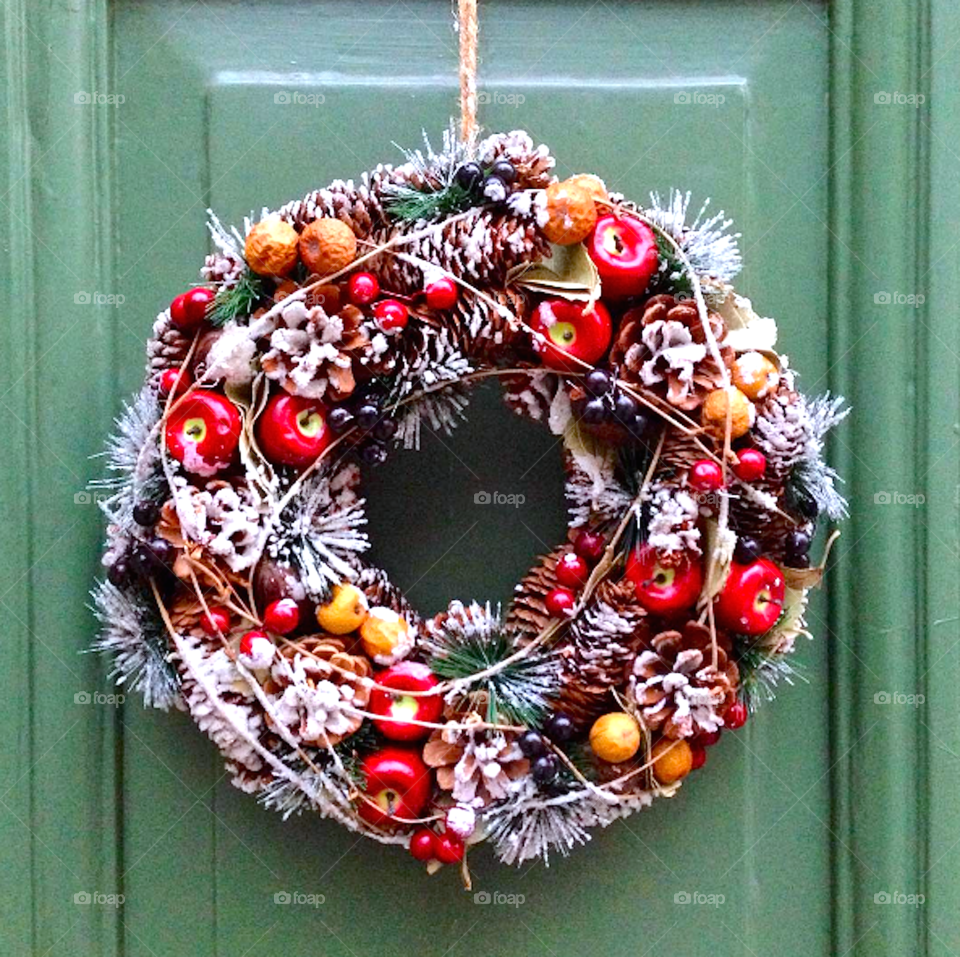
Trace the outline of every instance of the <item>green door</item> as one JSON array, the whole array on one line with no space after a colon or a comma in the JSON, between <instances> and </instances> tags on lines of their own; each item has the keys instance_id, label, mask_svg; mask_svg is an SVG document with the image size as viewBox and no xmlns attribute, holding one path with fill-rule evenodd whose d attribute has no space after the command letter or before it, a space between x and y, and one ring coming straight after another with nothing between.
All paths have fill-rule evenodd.
<instances>
[{"instance_id":1,"label":"green door","mask_svg":"<svg viewBox=\"0 0 960 957\"><path fill-rule=\"evenodd\" d=\"M22 0L4 13L7 62L3 204L7 212L2 397L3 611L1 726L7 780L1 783L3 954L145 957L255 953L572 955L949 954L960 951L953 913L959 881L944 854L960 835L948 795L958 782L956 710L956 486L957 308L929 279L956 219L958 111L907 113L873 99L881 91L956 95L932 65L960 63L948 37L960 22L944 2L911 13L890 2L811 2L481 2L481 121L488 130L524 128L556 154L561 176L590 170L635 199L678 185L735 219L747 267L737 287L780 322L782 341L808 392L846 389L859 416L838 435L836 457L850 480L854 517L845 531L832 593L817 595L798 657L807 677L711 754L709 767L676 797L601 833L569 859L508 870L484 850L471 859L475 891L514 896L519 905L484 904L447 872L428 879L414 862L313 818L283 821L231 787L216 752L183 715L145 711L134 698L118 706L102 662L78 655L95 632L85 595L98 566L99 515L82 495L111 416L142 378L143 346L155 314L190 280L207 248L206 207L229 223L399 156L395 145L419 146L422 129L438 138L456 104L456 46L449 2L94 2L39 12ZM379 560L426 613L456 597L508 601L514 581L564 528L559 452L549 437L515 422L493 393L479 390L462 429L390 464L370 480L370 517ZM889 288L941 300L941 311L883 312L870 296ZM927 491L928 512L878 512L874 493ZM523 514L472 508L476 489L524 494ZM872 696L881 691L927 695L927 711L878 711ZM926 199L938 182L949 198L927 228ZM280 892L323 896L318 907L275 902ZM875 903L881 893L926 896L921 906ZM943 448L928 452L923 425L951 433ZM909 572L891 554L907 548ZM956 271L955 253L936 268Z\"/></svg>"}]
</instances>

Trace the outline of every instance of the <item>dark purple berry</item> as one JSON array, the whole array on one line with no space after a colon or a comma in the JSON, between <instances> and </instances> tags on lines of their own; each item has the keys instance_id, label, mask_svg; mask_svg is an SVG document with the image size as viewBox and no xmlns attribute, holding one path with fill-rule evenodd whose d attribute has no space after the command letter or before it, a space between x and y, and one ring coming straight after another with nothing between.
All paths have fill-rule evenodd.
<instances>
[{"instance_id":1,"label":"dark purple berry","mask_svg":"<svg viewBox=\"0 0 960 957\"><path fill-rule=\"evenodd\" d=\"M632 424L635 420L638 410L637 402L630 396L624 393L620 393L616 397L615 401L614 414L617 420L624 424Z\"/></svg>"},{"instance_id":2,"label":"dark purple berry","mask_svg":"<svg viewBox=\"0 0 960 957\"><path fill-rule=\"evenodd\" d=\"M583 384L584 390L590 395L596 397L602 396L608 393L611 389L613 385L613 377L608 371L601 369L593 369L584 377Z\"/></svg>"},{"instance_id":3,"label":"dark purple berry","mask_svg":"<svg viewBox=\"0 0 960 957\"><path fill-rule=\"evenodd\" d=\"M516 181L517 176L517 172L512 162L506 159L500 159L495 162L491 169L491 174L497 177L507 184L511 184Z\"/></svg>"},{"instance_id":4,"label":"dark purple berry","mask_svg":"<svg viewBox=\"0 0 960 957\"><path fill-rule=\"evenodd\" d=\"M536 758L532 763L531 772L534 779L537 783L546 784L554 780L558 774L559 768L559 764L556 758L553 754L545 754Z\"/></svg>"},{"instance_id":5,"label":"dark purple berry","mask_svg":"<svg viewBox=\"0 0 960 957\"><path fill-rule=\"evenodd\" d=\"M373 435L377 440L385 442L392 438L396 432L397 428L397 424L396 420L388 418L382 418L376 424L373 429Z\"/></svg>"},{"instance_id":6,"label":"dark purple berry","mask_svg":"<svg viewBox=\"0 0 960 957\"><path fill-rule=\"evenodd\" d=\"M794 530L789 533L785 545L785 551L787 555L794 556L799 556L806 555L809 551L811 543L811 536L802 530Z\"/></svg>"},{"instance_id":7,"label":"dark purple berry","mask_svg":"<svg viewBox=\"0 0 960 957\"><path fill-rule=\"evenodd\" d=\"M366 402L357 409L356 416L356 420L359 426L365 430L370 430L376 425L381 415L381 411L378 405L368 402Z\"/></svg>"},{"instance_id":8,"label":"dark purple berry","mask_svg":"<svg viewBox=\"0 0 960 957\"><path fill-rule=\"evenodd\" d=\"M573 735L575 730L573 722L567 715L560 713L555 713L547 721L544 729L547 735L552 741L560 743L568 741Z\"/></svg>"},{"instance_id":9,"label":"dark purple berry","mask_svg":"<svg viewBox=\"0 0 960 957\"><path fill-rule=\"evenodd\" d=\"M518 740L518 745L522 753L527 757L533 759L545 753L545 745L543 739L539 733L533 730L527 730Z\"/></svg>"},{"instance_id":10,"label":"dark purple berry","mask_svg":"<svg viewBox=\"0 0 960 957\"><path fill-rule=\"evenodd\" d=\"M344 407L340 406L331 410L328 416L327 421L333 432L340 434L347 430L354 420L354 417L350 411Z\"/></svg>"},{"instance_id":11,"label":"dark purple berry","mask_svg":"<svg viewBox=\"0 0 960 957\"><path fill-rule=\"evenodd\" d=\"M788 567L795 568L809 568L811 561L809 554L788 554L785 555L785 563Z\"/></svg>"},{"instance_id":12,"label":"dark purple berry","mask_svg":"<svg viewBox=\"0 0 960 957\"><path fill-rule=\"evenodd\" d=\"M756 539L749 537L739 537L736 544L734 554L734 559L741 564L749 564L755 561L761 556L762 550L760 543Z\"/></svg>"},{"instance_id":13,"label":"dark purple berry","mask_svg":"<svg viewBox=\"0 0 960 957\"><path fill-rule=\"evenodd\" d=\"M126 559L120 556L107 570L107 578L110 583L118 588L123 587L129 579L130 573L130 569Z\"/></svg>"},{"instance_id":14,"label":"dark purple berry","mask_svg":"<svg viewBox=\"0 0 960 957\"><path fill-rule=\"evenodd\" d=\"M369 465L379 465L386 461L388 454L387 447L378 442L369 442L362 447L360 451L360 455L363 462Z\"/></svg>"},{"instance_id":15,"label":"dark purple berry","mask_svg":"<svg viewBox=\"0 0 960 957\"><path fill-rule=\"evenodd\" d=\"M483 171L479 164L471 162L464 164L457 169L454 175L454 179L457 185L467 192L474 192L483 180Z\"/></svg>"},{"instance_id":16,"label":"dark purple berry","mask_svg":"<svg viewBox=\"0 0 960 957\"><path fill-rule=\"evenodd\" d=\"M630 428L630 432L638 439L642 440L648 437L652 433L654 426L654 420L652 416L643 411L638 411Z\"/></svg>"},{"instance_id":17,"label":"dark purple berry","mask_svg":"<svg viewBox=\"0 0 960 957\"><path fill-rule=\"evenodd\" d=\"M507 185L499 177L491 175L486 178L483 184L483 194L485 199L493 203L500 203L505 200L509 192Z\"/></svg>"},{"instance_id":18,"label":"dark purple berry","mask_svg":"<svg viewBox=\"0 0 960 957\"><path fill-rule=\"evenodd\" d=\"M151 527L155 525L160 516L160 508L156 503L149 500L145 500L136 503L133 508L132 513L134 521L139 525L145 527Z\"/></svg>"},{"instance_id":19,"label":"dark purple berry","mask_svg":"<svg viewBox=\"0 0 960 957\"><path fill-rule=\"evenodd\" d=\"M608 410L606 405L602 399L595 398L586 402L583 408L582 421L588 424L599 424L605 421L608 416Z\"/></svg>"}]
</instances>

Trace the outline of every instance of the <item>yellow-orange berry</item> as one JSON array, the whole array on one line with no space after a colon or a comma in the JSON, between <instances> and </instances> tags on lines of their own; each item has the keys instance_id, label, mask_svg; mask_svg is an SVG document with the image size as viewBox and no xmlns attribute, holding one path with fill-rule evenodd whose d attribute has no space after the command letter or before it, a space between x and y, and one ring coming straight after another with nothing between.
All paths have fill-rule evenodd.
<instances>
[{"instance_id":1,"label":"yellow-orange berry","mask_svg":"<svg viewBox=\"0 0 960 957\"><path fill-rule=\"evenodd\" d=\"M347 224L339 220L330 218L316 219L306 226L299 238L299 251L300 257L309 272L324 277L332 275L344 269L352 263L356 256L357 243L355 234Z\"/></svg>"},{"instance_id":2,"label":"yellow-orange berry","mask_svg":"<svg viewBox=\"0 0 960 957\"><path fill-rule=\"evenodd\" d=\"M360 628L361 641L365 651L371 658L380 661L405 654L412 647L413 637L408 624L404 618L391 609L384 607L376 607L371 609Z\"/></svg>"},{"instance_id":3,"label":"yellow-orange berry","mask_svg":"<svg viewBox=\"0 0 960 957\"><path fill-rule=\"evenodd\" d=\"M569 185L577 186L584 189L596 200L608 201L609 194L603 181L597 175L586 173L581 173L568 178L565 182Z\"/></svg>"},{"instance_id":4,"label":"yellow-orange berry","mask_svg":"<svg viewBox=\"0 0 960 957\"><path fill-rule=\"evenodd\" d=\"M548 218L543 228L543 232L550 241L559 245L568 245L580 242L590 234L597 222L597 213L593 196L586 187L565 181L552 184L546 189L546 210Z\"/></svg>"},{"instance_id":5,"label":"yellow-orange berry","mask_svg":"<svg viewBox=\"0 0 960 957\"><path fill-rule=\"evenodd\" d=\"M250 268L254 273L271 276L283 276L293 269L297 261L298 234L291 224L277 217L270 217L254 225L247 236L245 246L245 258Z\"/></svg>"},{"instance_id":6,"label":"yellow-orange berry","mask_svg":"<svg viewBox=\"0 0 960 957\"><path fill-rule=\"evenodd\" d=\"M623 712L612 712L602 716L596 720L590 730L589 739L592 750L600 760L612 763L620 763L628 760L636 754L640 746L641 736L639 724L633 716Z\"/></svg>"},{"instance_id":7,"label":"yellow-orange berry","mask_svg":"<svg viewBox=\"0 0 960 957\"><path fill-rule=\"evenodd\" d=\"M761 399L775 392L780 382L780 375L776 365L767 357L756 351L742 353L735 361L732 370L732 383L751 400Z\"/></svg>"},{"instance_id":8,"label":"yellow-orange berry","mask_svg":"<svg viewBox=\"0 0 960 957\"><path fill-rule=\"evenodd\" d=\"M321 628L333 635L344 635L357 630L368 616L368 602L363 592L353 584L341 583L333 587L331 599L316 609L317 622Z\"/></svg>"},{"instance_id":9,"label":"yellow-orange berry","mask_svg":"<svg viewBox=\"0 0 960 957\"><path fill-rule=\"evenodd\" d=\"M723 441L727 427L728 405L730 409L730 439L740 438L750 430L755 418L755 410L753 405L744 393L734 386L730 386L725 389L718 389L708 394L701 409L701 424L718 440Z\"/></svg>"},{"instance_id":10,"label":"yellow-orange berry","mask_svg":"<svg viewBox=\"0 0 960 957\"><path fill-rule=\"evenodd\" d=\"M682 779L692 770L693 758L692 750L686 740L682 739L676 741L662 737L653 747L651 751L652 765L654 776L662 785L672 784Z\"/></svg>"}]
</instances>

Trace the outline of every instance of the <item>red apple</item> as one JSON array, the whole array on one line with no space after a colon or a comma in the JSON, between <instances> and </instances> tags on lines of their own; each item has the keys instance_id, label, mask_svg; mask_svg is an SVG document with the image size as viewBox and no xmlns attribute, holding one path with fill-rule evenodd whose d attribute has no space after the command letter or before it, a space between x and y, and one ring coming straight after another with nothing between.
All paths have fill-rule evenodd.
<instances>
[{"instance_id":1,"label":"red apple","mask_svg":"<svg viewBox=\"0 0 960 957\"><path fill-rule=\"evenodd\" d=\"M628 557L625 574L628 579L634 583L638 600L643 607L653 614L668 617L689 611L698 599L703 583L703 572L702 563L699 556L683 555L677 563L665 564L657 550L648 545L642 545Z\"/></svg>"},{"instance_id":2,"label":"red apple","mask_svg":"<svg viewBox=\"0 0 960 957\"><path fill-rule=\"evenodd\" d=\"M600 301L591 305L560 299L552 299L541 302L531 318L530 324L533 330L545 336L545 341L534 337L533 348L541 354L545 365L558 370L576 371L582 368L574 359L591 365L601 358L609 346L612 336L612 324L609 312Z\"/></svg>"},{"instance_id":3,"label":"red apple","mask_svg":"<svg viewBox=\"0 0 960 957\"><path fill-rule=\"evenodd\" d=\"M256 425L256 437L262 451L270 462L302 469L312 464L332 440L332 434L327 425L325 407L317 400L282 393L274 396L269 400Z\"/></svg>"},{"instance_id":4,"label":"red apple","mask_svg":"<svg viewBox=\"0 0 960 957\"><path fill-rule=\"evenodd\" d=\"M370 823L381 826L396 823L398 819L412 819L418 816L428 801L431 788L430 770L422 760L418 751L407 748L388 746L368 756L362 763L361 770L364 781L367 800L359 801L358 814Z\"/></svg>"},{"instance_id":5,"label":"red apple","mask_svg":"<svg viewBox=\"0 0 960 957\"><path fill-rule=\"evenodd\" d=\"M166 423L165 434L167 448L172 456L183 464L187 471L204 476L209 476L230 465L237 450L241 431L241 419L238 409L224 396L208 390L197 390L174 403Z\"/></svg>"},{"instance_id":6,"label":"red apple","mask_svg":"<svg viewBox=\"0 0 960 957\"><path fill-rule=\"evenodd\" d=\"M779 568L771 561L762 558L746 565L733 562L725 585L716 601L715 610L717 621L725 628L738 633L753 636L761 635L770 629L781 615L785 592L785 579Z\"/></svg>"},{"instance_id":7,"label":"red apple","mask_svg":"<svg viewBox=\"0 0 960 957\"><path fill-rule=\"evenodd\" d=\"M603 297L618 300L642 294L659 265L659 256L655 234L646 224L628 217L623 218L610 214L599 218L593 232L586 241L587 250L600 275Z\"/></svg>"},{"instance_id":8,"label":"red apple","mask_svg":"<svg viewBox=\"0 0 960 957\"><path fill-rule=\"evenodd\" d=\"M393 690L393 692L376 688L372 691L369 702L369 711L387 720L375 720L376 727L388 738L400 741L414 741L429 736L433 729L424 725L412 724L410 720L436 723L441 716L443 705L442 697L438 695L411 695L402 693L406 691L426 692L437 686L438 681L426 664L410 661L403 661L374 677L376 682Z\"/></svg>"}]
</instances>

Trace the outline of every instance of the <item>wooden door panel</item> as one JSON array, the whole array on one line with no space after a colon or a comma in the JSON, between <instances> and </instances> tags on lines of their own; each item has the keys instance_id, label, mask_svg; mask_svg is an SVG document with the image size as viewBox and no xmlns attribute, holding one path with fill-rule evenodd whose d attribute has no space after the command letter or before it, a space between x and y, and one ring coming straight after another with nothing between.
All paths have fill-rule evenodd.
<instances>
[{"instance_id":1,"label":"wooden door panel","mask_svg":"<svg viewBox=\"0 0 960 957\"><path fill-rule=\"evenodd\" d=\"M596 835L591 845L552 867L507 870L482 851L472 859L475 889L524 896L521 908L476 905L449 874L428 881L404 855L361 842L333 824L307 818L286 823L229 787L211 747L183 719L127 707L123 774L126 953L136 956L313 948L324 954L409 951L435 955L491 949L503 954L604 952L632 955L665 947L681 955L739 954L789 941L792 953L829 952L829 852L824 608L818 603L810 618L821 640L799 652L814 681L794 688L710 756L710 765L676 798ZM679 185L735 217L750 266L741 284L761 310L778 316L788 350L811 390L825 387L825 138L826 30L815 10L787 3L599 5L484 3L481 119L489 129L521 127L552 147L563 173L592 170L632 198ZM422 128L437 139L455 105L455 53L447 4L174 4L117 3L113 21L116 82L128 99L116 117L118 273L134 307L113 331L125 390L138 384L144 337L157 310L190 280L206 248L202 209L211 204L226 223L284 202L332 179L400 158L391 142L417 147ZM416 582L414 598L429 611L454 597L506 599L517 576L563 530L558 454L549 437L514 424L487 393L455 436L370 476L371 516L380 554L401 581ZM527 493L521 531L511 515L477 516L467 507L475 487ZM429 568L482 516L482 535L460 561L440 574ZM281 891L325 895L317 909L274 903ZM720 907L674 903L681 892L724 896ZM512 463L506 473L493 463L505 453Z\"/></svg>"}]
</instances>

